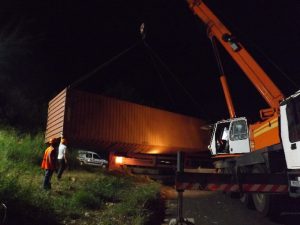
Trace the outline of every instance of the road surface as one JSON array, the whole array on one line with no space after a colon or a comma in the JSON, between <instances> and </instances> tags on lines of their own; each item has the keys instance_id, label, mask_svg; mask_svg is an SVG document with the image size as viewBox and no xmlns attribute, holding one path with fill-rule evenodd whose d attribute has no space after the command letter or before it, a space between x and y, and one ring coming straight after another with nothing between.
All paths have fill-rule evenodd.
<instances>
[{"instance_id":1,"label":"road surface","mask_svg":"<svg viewBox=\"0 0 300 225\"><path fill-rule=\"evenodd\" d=\"M196 225L300 225L300 213L283 213L279 216L275 218L269 218L263 216L254 210L248 209L237 199L232 199L227 195L222 193L216 192L194 191L184 191L183 210L183 214L184 218L194 218ZM177 208L177 194L171 187L166 187L161 191L166 199L166 212L164 225L168 225L171 218L176 218Z\"/></svg>"}]
</instances>

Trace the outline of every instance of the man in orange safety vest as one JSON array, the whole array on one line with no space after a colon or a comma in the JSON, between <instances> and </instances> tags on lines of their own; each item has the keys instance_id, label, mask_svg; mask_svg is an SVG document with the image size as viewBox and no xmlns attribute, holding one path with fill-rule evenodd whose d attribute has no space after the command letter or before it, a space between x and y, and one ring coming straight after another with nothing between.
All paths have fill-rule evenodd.
<instances>
[{"instance_id":1,"label":"man in orange safety vest","mask_svg":"<svg viewBox=\"0 0 300 225\"><path fill-rule=\"evenodd\" d=\"M55 172L56 166L56 150L58 143L56 139L50 139L48 143L49 143L49 147L45 150L42 163L41 166L41 168L45 170L45 174L43 183L43 187L46 191L47 190L51 189L51 180L54 170Z\"/></svg>"}]
</instances>

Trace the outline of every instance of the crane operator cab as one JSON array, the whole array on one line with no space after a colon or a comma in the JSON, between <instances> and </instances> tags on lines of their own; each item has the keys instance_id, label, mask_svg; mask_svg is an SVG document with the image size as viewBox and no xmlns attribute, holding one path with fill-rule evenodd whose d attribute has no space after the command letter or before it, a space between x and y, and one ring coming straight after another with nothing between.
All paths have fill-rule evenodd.
<instances>
[{"instance_id":1,"label":"crane operator cab","mask_svg":"<svg viewBox=\"0 0 300 225\"><path fill-rule=\"evenodd\" d=\"M215 124L210 143L209 148L212 154L212 155L225 154L235 154L246 153L250 152L249 138L248 131L248 127L246 118L242 117L240 118L235 118L227 120L220 121Z\"/></svg>"},{"instance_id":2,"label":"crane operator cab","mask_svg":"<svg viewBox=\"0 0 300 225\"><path fill-rule=\"evenodd\" d=\"M293 95L281 102L280 107L280 120L281 130L280 128L282 142L286 160L288 170L289 169L300 169L300 130L300 90ZM299 178L299 188L300 186L300 176Z\"/></svg>"}]
</instances>

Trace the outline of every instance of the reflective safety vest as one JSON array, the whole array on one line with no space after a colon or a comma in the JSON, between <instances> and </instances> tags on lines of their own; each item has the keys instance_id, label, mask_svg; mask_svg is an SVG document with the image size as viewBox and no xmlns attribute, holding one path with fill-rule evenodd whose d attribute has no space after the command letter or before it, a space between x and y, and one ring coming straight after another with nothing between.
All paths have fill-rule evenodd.
<instances>
[{"instance_id":1,"label":"reflective safety vest","mask_svg":"<svg viewBox=\"0 0 300 225\"><path fill-rule=\"evenodd\" d=\"M50 169L54 170L55 168L55 149L51 146L49 146L45 151L43 159L41 166L42 169Z\"/></svg>"}]
</instances>

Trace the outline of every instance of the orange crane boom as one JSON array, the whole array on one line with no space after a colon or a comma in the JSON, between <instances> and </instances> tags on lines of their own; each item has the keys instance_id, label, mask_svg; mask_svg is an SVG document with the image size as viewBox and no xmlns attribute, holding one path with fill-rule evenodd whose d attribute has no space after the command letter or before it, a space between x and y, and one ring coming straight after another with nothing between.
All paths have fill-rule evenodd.
<instances>
[{"instance_id":1,"label":"orange crane boom","mask_svg":"<svg viewBox=\"0 0 300 225\"><path fill-rule=\"evenodd\" d=\"M231 56L236 62L259 92L268 104L274 113L278 111L279 107L279 102L283 100L284 96L279 89L273 82L260 66L253 58L245 48L235 39L231 33L223 24L205 4L200 0L188 0L189 6L197 16L201 19L203 23L207 25L208 31L209 36L215 37L224 47Z\"/></svg>"}]
</instances>

